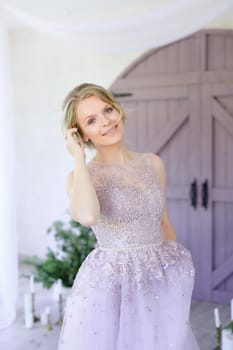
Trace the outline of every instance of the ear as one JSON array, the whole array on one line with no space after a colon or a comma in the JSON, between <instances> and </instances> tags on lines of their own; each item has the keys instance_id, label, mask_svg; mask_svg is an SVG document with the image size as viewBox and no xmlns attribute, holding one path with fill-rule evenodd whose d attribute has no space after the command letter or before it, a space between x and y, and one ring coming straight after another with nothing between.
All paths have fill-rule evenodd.
<instances>
[{"instance_id":1,"label":"ear","mask_svg":"<svg viewBox=\"0 0 233 350\"><path fill-rule=\"evenodd\" d=\"M88 142L89 140L88 136L85 134L82 136L82 138L84 142Z\"/></svg>"}]
</instances>

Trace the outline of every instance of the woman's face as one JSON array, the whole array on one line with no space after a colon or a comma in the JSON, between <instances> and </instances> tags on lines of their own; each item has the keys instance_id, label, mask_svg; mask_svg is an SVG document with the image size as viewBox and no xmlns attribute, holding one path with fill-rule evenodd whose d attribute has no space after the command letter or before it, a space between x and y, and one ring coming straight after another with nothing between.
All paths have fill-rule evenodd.
<instances>
[{"instance_id":1,"label":"woman's face","mask_svg":"<svg viewBox=\"0 0 233 350\"><path fill-rule=\"evenodd\" d=\"M76 111L77 115L77 119L81 129L83 133L83 140L88 142L88 139L93 143L95 147L102 146L107 146L115 144L121 142L123 139L124 130L124 126L119 112L115 109L109 104L103 101L97 96L92 96L83 100L79 103Z\"/></svg>"}]
</instances>

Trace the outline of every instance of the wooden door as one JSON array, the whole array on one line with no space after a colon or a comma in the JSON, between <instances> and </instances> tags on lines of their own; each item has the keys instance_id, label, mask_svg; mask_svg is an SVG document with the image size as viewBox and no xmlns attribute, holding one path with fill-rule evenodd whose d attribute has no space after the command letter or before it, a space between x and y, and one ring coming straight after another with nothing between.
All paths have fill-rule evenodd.
<instances>
[{"instance_id":1,"label":"wooden door","mask_svg":"<svg viewBox=\"0 0 233 350\"><path fill-rule=\"evenodd\" d=\"M169 216L177 235L177 240L191 251L196 269L196 278L193 296L198 299L228 302L233 292L233 212L232 199L233 169L232 122L233 108L232 99L233 69L233 31L208 31L199 32L189 37L159 49L151 50L130 65L118 78L111 87L112 90L129 113L126 125L126 141L129 148L143 152L153 152L161 156L164 161L167 175L166 198ZM191 189L196 190L196 207L191 203ZM204 202L208 199L207 209Z\"/></svg>"}]
</instances>

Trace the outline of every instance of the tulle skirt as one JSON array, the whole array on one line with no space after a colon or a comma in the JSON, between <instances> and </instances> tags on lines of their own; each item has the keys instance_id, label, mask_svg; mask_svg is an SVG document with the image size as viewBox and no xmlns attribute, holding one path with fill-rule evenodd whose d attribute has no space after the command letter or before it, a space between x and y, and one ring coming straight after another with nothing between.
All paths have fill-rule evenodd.
<instances>
[{"instance_id":1,"label":"tulle skirt","mask_svg":"<svg viewBox=\"0 0 233 350\"><path fill-rule=\"evenodd\" d=\"M189 319L190 306L195 274L190 251L174 241L164 241L160 246L150 245L138 248L119 251L97 248L90 253L84 261L77 274L70 294L67 298L63 324L60 335L57 350L171 350L200 350L192 331Z\"/></svg>"}]
</instances>

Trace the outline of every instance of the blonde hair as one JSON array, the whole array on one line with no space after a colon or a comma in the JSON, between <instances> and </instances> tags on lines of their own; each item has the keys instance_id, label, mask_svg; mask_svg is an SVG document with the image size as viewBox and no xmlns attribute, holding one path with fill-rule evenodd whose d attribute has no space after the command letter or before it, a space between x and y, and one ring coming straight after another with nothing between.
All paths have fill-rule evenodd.
<instances>
[{"instance_id":1,"label":"blonde hair","mask_svg":"<svg viewBox=\"0 0 233 350\"><path fill-rule=\"evenodd\" d=\"M70 91L64 99L62 108L64 112L64 114L62 126L63 132L67 129L77 127L80 135L82 138L83 133L77 119L77 109L79 102L89 97L93 96L97 96L103 101L111 105L114 109L118 111L124 123L126 118L127 114L125 110L122 107L119 102L117 102L113 94L109 91L103 87L95 84L88 83L84 83L78 86L77 86ZM92 141L87 141L89 142L83 142L88 146L93 146Z\"/></svg>"}]
</instances>

